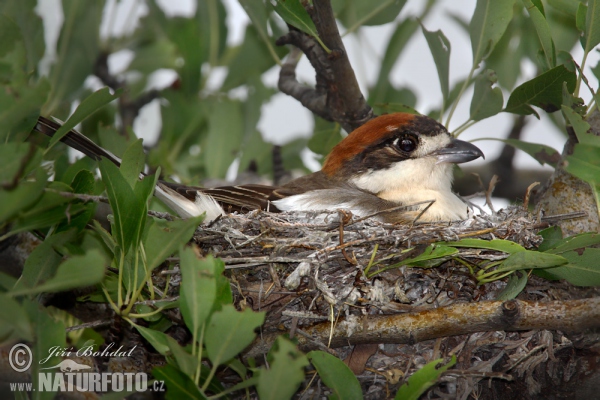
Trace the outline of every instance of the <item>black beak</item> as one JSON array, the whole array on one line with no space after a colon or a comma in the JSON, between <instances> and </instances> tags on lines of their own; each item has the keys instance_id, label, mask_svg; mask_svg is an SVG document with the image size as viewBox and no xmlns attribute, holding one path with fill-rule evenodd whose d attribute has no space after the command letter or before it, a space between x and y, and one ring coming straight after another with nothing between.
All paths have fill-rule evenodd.
<instances>
[{"instance_id":1,"label":"black beak","mask_svg":"<svg viewBox=\"0 0 600 400\"><path fill-rule=\"evenodd\" d=\"M476 146L468 142L456 139L452 139L452 141L445 147L432 153L437 159L437 163L454 163L456 164L468 162L476 159L480 157L485 158L483 152Z\"/></svg>"}]
</instances>

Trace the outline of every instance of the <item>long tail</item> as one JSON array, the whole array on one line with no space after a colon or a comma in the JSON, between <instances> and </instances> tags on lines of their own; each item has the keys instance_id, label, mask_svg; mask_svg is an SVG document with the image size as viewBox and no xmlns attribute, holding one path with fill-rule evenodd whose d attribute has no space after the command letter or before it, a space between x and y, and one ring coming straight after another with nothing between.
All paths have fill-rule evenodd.
<instances>
[{"instance_id":1,"label":"long tail","mask_svg":"<svg viewBox=\"0 0 600 400\"><path fill-rule=\"evenodd\" d=\"M158 198L174 211L182 218L188 218L198 216L206 212L205 224L225 214L223 209L213 197L205 193L199 187L195 192L193 200L185 197L178 192L176 184L159 181L156 186L154 194ZM119 167L121 163L121 159L113 154L109 151L101 147L79 132L75 130L71 130L60 140L70 147L81 152L87 156L95 160L99 160L105 158ZM47 136L52 137L60 127L60 123L56 122L44 117L39 117L34 130Z\"/></svg>"}]
</instances>

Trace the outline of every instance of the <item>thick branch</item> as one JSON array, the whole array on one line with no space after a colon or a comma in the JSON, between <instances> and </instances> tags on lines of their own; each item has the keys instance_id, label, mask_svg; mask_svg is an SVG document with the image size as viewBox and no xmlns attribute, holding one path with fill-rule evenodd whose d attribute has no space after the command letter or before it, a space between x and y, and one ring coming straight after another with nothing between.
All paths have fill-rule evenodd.
<instances>
[{"instance_id":1,"label":"thick branch","mask_svg":"<svg viewBox=\"0 0 600 400\"><path fill-rule=\"evenodd\" d=\"M338 30L331 2L323 0L314 2L315 22L319 36L326 46L332 50L329 57L330 65L335 81L329 82L328 89L327 105L335 120L340 122L344 126L350 126L352 130L360 126L373 117L372 109L366 102L361 92L355 75L347 55L345 48Z\"/></svg>"},{"instance_id":2,"label":"thick branch","mask_svg":"<svg viewBox=\"0 0 600 400\"><path fill-rule=\"evenodd\" d=\"M315 23L320 38L331 51L328 55L319 44L310 36L291 28L289 33L278 40L277 45L290 44L302 50L307 56L316 73L317 86L313 89L303 86L296 80L295 73L297 62L297 55L292 53L280 72L279 89L283 92L295 98L311 111L325 119L338 122L346 131L350 132L374 117L372 109L366 102L360 90L356 77L348 59L346 51L337 27L330 1L323 0L314 3L309 11Z\"/></svg>"},{"instance_id":3,"label":"thick branch","mask_svg":"<svg viewBox=\"0 0 600 400\"><path fill-rule=\"evenodd\" d=\"M515 300L505 301L493 301L474 303L460 303L415 313L356 317L341 319L335 325L330 347L335 348L354 344L381 343L410 344L443 337L454 336L486 331L519 331L543 329L573 332L600 327L600 297L577 300L541 302ZM304 351L315 348L315 342L328 343L331 330L331 323L327 321L303 330L312 338L298 337L299 345ZM255 356L266 353L278 334L263 335L262 340L257 340L246 356Z\"/></svg>"}]
</instances>

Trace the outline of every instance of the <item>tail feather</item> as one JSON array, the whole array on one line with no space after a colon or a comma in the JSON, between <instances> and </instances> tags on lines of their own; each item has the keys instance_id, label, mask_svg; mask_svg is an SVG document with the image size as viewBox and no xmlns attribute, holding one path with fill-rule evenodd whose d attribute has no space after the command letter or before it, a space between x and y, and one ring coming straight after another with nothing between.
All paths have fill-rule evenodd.
<instances>
[{"instance_id":1,"label":"tail feather","mask_svg":"<svg viewBox=\"0 0 600 400\"><path fill-rule=\"evenodd\" d=\"M212 196L202 192L199 187L195 192L195 198L191 199L185 197L175 190L175 184L159 181L155 189L155 195L182 218L188 218L200 215L206 211L205 223L212 221L220 216L224 214L224 210ZM121 166L121 159L113 154L109 151L101 147L79 132L75 130L71 130L60 140L70 147L81 152L87 156L95 160L106 158L117 166ZM34 128L34 130L50 137L52 137L60 127L60 123L43 117L39 117L38 122Z\"/></svg>"}]
</instances>

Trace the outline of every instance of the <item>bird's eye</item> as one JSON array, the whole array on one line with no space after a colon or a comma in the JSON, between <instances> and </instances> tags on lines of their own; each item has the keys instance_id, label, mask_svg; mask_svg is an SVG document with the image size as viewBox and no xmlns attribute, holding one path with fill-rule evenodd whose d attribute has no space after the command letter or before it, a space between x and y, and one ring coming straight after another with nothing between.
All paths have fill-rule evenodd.
<instances>
[{"instance_id":1,"label":"bird's eye","mask_svg":"<svg viewBox=\"0 0 600 400\"><path fill-rule=\"evenodd\" d=\"M409 153L415 150L417 146L417 140L415 137L411 136L406 136L396 140L394 144L402 151L406 153Z\"/></svg>"}]
</instances>

